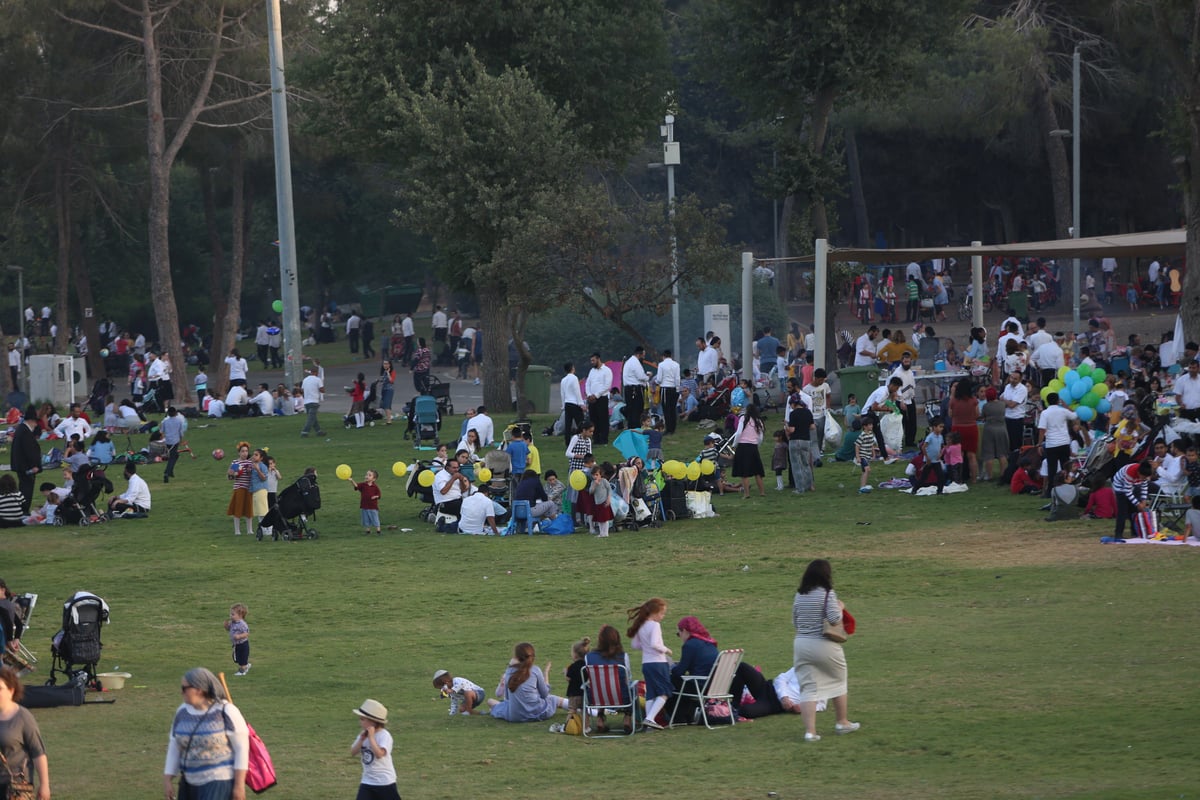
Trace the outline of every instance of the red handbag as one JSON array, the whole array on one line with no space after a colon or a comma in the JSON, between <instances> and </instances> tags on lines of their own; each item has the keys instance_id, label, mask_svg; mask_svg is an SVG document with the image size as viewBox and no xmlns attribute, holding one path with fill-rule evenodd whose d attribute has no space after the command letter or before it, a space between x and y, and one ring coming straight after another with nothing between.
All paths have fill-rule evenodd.
<instances>
[{"instance_id":1,"label":"red handbag","mask_svg":"<svg viewBox=\"0 0 1200 800\"><path fill-rule=\"evenodd\" d=\"M264 743L253 728L247 723L249 738L249 758L245 784L256 794L262 793L276 784L276 774L271 757Z\"/></svg>"}]
</instances>

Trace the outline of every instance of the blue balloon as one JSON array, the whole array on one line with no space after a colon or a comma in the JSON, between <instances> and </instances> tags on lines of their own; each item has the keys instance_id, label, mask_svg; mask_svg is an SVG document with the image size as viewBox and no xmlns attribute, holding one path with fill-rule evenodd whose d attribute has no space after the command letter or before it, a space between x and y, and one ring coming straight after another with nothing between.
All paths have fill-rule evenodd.
<instances>
[{"instance_id":1,"label":"blue balloon","mask_svg":"<svg viewBox=\"0 0 1200 800\"><path fill-rule=\"evenodd\" d=\"M1076 401L1082 399L1090 390L1084 383L1082 379L1076 381L1073 385L1069 386L1068 390Z\"/></svg>"},{"instance_id":2,"label":"blue balloon","mask_svg":"<svg viewBox=\"0 0 1200 800\"><path fill-rule=\"evenodd\" d=\"M1064 384L1068 387L1073 386L1076 382L1080 380L1080 376L1076 370L1072 369L1067 372L1063 378Z\"/></svg>"},{"instance_id":3,"label":"blue balloon","mask_svg":"<svg viewBox=\"0 0 1200 800\"><path fill-rule=\"evenodd\" d=\"M1079 419L1084 422L1091 421L1095 414L1095 411L1090 407L1080 405L1075 411Z\"/></svg>"},{"instance_id":4,"label":"blue balloon","mask_svg":"<svg viewBox=\"0 0 1200 800\"><path fill-rule=\"evenodd\" d=\"M1111 410L1111 403L1106 399L1102 398L1097 403L1095 409L1098 413L1105 414L1109 413Z\"/></svg>"},{"instance_id":5,"label":"blue balloon","mask_svg":"<svg viewBox=\"0 0 1200 800\"><path fill-rule=\"evenodd\" d=\"M1079 383L1084 384L1089 392L1095 384L1093 380L1090 376L1085 376L1080 378Z\"/></svg>"}]
</instances>

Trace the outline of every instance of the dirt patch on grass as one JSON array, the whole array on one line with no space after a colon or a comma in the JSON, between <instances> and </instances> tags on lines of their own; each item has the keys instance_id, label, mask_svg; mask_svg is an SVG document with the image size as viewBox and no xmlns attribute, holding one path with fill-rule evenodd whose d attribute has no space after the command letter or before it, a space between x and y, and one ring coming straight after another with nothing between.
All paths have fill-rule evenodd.
<instances>
[{"instance_id":1,"label":"dirt patch on grass","mask_svg":"<svg viewBox=\"0 0 1200 800\"><path fill-rule=\"evenodd\" d=\"M1098 538L1109 533L1107 523L1103 532L1067 525L1048 523L1019 531L1009 527L944 528L939 530L897 533L879 537L873 545L860 541L855 548L856 555L929 558L961 566L980 567L1108 564L1117 561L1200 556L1199 548L1146 545L1101 545Z\"/></svg>"}]
</instances>

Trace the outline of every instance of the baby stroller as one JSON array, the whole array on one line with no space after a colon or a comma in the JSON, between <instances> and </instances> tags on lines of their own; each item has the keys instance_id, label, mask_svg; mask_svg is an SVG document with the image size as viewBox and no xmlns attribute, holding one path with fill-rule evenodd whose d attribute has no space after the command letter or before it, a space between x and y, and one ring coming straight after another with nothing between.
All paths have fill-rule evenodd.
<instances>
[{"instance_id":1,"label":"baby stroller","mask_svg":"<svg viewBox=\"0 0 1200 800\"><path fill-rule=\"evenodd\" d=\"M394 362L398 363L404 359L406 347L406 341L404 336L400 334L393 334L390 339L389 348L389 359Z\"/></svg>"},{"instance_id":2,"label":"baby stroller","mask_svg":"<svg viewBox=\"0 0 1200 800\"><path fill-rule=\"evenodd\" d=\"M264 528L270 528L273 540L289 541L318 538L317 530L308 524L308 517L316 518L316 512L321 506L321 498L316 474L305 474L278 494L275 504L262 519L256 531L256 538L261 541L264 535Z\"/></svg>"},{"instance_id":3,"label":"baby stroller","mask_svg":"<svg viewBox=\"0 0 1200 800\"><path fill-rule=\"evenodd\" d=\"M85 526L94 523L104 522L107 518L96 504L101 493L113 493L113 485L107 478L104 471L94 466L89 465L79 468L74 474L71 492L58 506L55 513L54 525L59 526L74 524Z\"/></svg>"},{"instance_id":4,"label":"baby stroller","mask_svg":"<svg viewBox=\"0 0 1200 800\"><path fill-rule=\"evenodd\" d=\"M432 439L434 450L439 444L439 437L441 422L441 414L436 399L430 395L421 395L410 401L407 410L408 427L405 432L406 439L411 432L415 448L422 449L422 441Z\"/></svg>"},{"instance_id":5,"label":"baby stroller","mask_svg":"<svg viewBox=\"0 0 1200 800\"><path fill-rule=\"evenodd\" d=\"M109 380L104 377L100 377L94 384L87 402L87 406L97 415L103 415L104 411L105 399L112 391L112 386Z\"/></svg>"},{"instance_id":6,"label":"baby stroller","mask_svg":"<svg viewBox=\"0 0 1200 800\"><path fill-rule=\"evenodd\" d=\"M414 464L410 470L406 484L406 496L419 498L427 506L418 514L422 522L431 522L437 517L437 505L434 501L432 483L428 487L421 485L419 478L422 473L435 472L433 466L419 461Z\"/></svg>"},{"instance_id":7,"label":"baby stroller","mask_svg":"<svg viewBox=\"0 0 1200 800\"><path fill-rule=\"evenodd\" d=\"M448 415L453 415L454 409L450 396L450 385L431 374L427 377L427 394L435 399L440 413Z\"/></svg>"},{"instance_id":8,"label":"baby stroller","mask_svg":"<svg viewBox=\"0 0 1200 800\"><path fill-rule=\"evenodd\" d=\"M505 450L491 450L485 454L481 464L491 471L492 475L488 483L493 499L505 504L512 488L510 484L514 477L512 473L512 463L510 455Z\"/></svg>"},{"instance_id":9,"label":"baby stroller","mask_svg":"<svg viewBox=\"0 0 1200 800\"><path fill-rule=\"evenodd\" d=\"M87 591L78 591L63 604L62 629L52 638L52 666L47 685L56 685L58 673L66 676L71 683L85 686L96 686L96 666L100 659L102 647L100 627L109 622L109 606L103 599Z\"/></svg>"}]
</instances>

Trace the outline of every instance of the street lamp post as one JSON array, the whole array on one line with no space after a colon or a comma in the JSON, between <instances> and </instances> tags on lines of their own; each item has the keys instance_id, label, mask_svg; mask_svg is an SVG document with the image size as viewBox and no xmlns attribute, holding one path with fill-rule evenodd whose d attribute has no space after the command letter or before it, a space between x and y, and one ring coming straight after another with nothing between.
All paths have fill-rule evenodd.
<instances>
[{"instance_id":1,"label":"street lamp post","mask_svg":"<svg viewBox=\"0 0 1200 800\"><path fill-rule=\"evenodd\" d=\"M18 265L7 265L7 270L18 273L18 317L19 319L17 329L18 334L17 345L21 358L24 359L25 352L24 347L24 313L23 278L23 267ZM24 377L24 383L28 383L28 365L23 363L23 367L20 372ZM14 390L19 390L21 386L13 386Z\"/></svg>"},{"instance_id":2,"label":"street lamp post","mask_svg":"<svg viewBox=\"0 0 1200 800\"><path fill-rule=\"evenodd\" d=\"M681 358L680 341L677 241L674 228L675 202L674 167L680 164L680 144L674 140L673 127L675 120L673 114L667 114L664 119L664 125L660 126L660 133L665 139L663 147L663 162L667 171L668 211L671 228L670 234L672 299L673 357Z\"/></svg>"}]
</instances>

